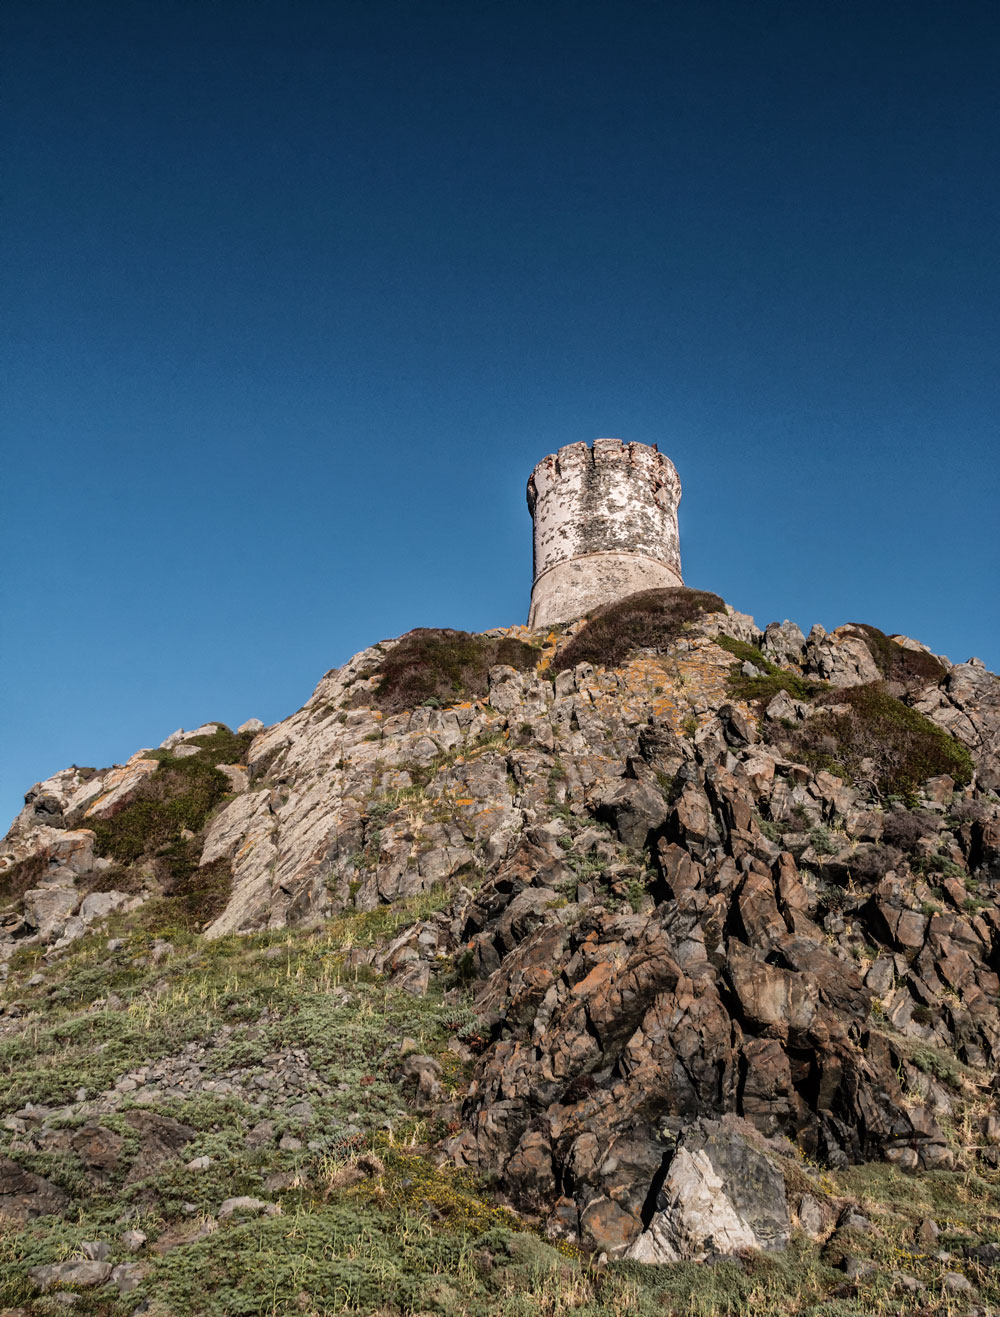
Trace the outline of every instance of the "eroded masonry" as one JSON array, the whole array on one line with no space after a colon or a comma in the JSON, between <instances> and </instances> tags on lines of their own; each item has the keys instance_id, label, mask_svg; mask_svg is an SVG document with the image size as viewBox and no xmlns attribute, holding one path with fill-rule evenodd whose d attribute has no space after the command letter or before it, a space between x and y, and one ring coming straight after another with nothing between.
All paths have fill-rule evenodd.
<instances>
[{"instance_id":1,"label":"eroded masonry","mask_svg":"<svg viewBox=\"0 0 1000 1317\"><path fill-rule=\"evenodd\" d=\"M675 467L656 447L599 437L591 448L582 442L563 447L537 464L528 482L527 497L534 524L534 576L528 625L533 629L569 621L605 604L642 590L682 585L677 517L681 486Z\"/></svg>"}]
</instances>

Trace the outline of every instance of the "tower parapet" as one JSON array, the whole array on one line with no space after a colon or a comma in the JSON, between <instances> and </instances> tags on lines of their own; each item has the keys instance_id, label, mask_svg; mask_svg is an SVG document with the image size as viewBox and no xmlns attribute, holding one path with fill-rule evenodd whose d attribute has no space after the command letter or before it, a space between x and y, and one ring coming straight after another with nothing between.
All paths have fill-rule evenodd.
<instances>
[{"instance_id":1,"label":"tower parapet","mask_svg":"<svg viewBox=\"0 0 1000 1317\"><path fill-rule=\"evenodd\" d=\"M672 462L653 446L600 437L591 447L581 441L562 448L538 463L528 481L527 498L534 525L534 576L528 625L534 629L578 618L599 606L642 590L682 585L677 514L682 487Z\"/></svg>"}]
</instances>

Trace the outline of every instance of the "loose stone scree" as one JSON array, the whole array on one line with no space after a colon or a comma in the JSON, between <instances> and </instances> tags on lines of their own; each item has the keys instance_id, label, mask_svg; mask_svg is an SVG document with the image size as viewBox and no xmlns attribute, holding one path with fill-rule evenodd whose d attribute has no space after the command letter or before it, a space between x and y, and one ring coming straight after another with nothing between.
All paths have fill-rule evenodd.
<instances>
[{"instance_id":1,"label":"loose stone scree","mask_svg":"<svg viewBox=\"0 0 1000 1317\"><path fill-rule=\"evenodd\" d=\"M623 442L615 438L598 438L592 448L581 442L563 447L537 464L527 484L527 498L534 525L534 576L528 624L533 630L575 619L605 604L642 590L682 585L677 514L682 487L672 462L654 446Z\"/></svg>"}]
</instances>

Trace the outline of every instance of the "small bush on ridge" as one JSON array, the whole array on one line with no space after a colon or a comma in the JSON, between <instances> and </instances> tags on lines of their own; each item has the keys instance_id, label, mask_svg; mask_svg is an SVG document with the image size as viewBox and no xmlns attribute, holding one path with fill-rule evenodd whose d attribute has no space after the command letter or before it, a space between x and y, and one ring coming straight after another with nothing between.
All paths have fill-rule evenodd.
<instances>
[{"instance_id":1,"label":"small bush on ridge","mask_svg":"<svg viewBox=\"0 0 1000 1317\"><path fill-rule=\"evenodd\" d=\"M437 707L483 696L487 693L489 670L496 665L507 665L521 671L533 670L539 657L538 650L514 638L477 635L463 631L441 628L419 628L404 635L374 668L363 674L365 678L378 677L380 681L373 691L360 691L351 702L356 706L371 707L390 715L425 704Z\"/></svg>"},{"instance_id":2,"label":"small bush on ridge","mask_svg":"<svg viewBox=\"0 0 1000 1317\"><path fill-rule=\"evenodd\" d=\"M890 695L881 681L865 685L828 692L816 701L817 712L795 729L771 729L772 741L806 764L837 772L861 784L873 785L881 795L909 795L930 777L948 773L960 787L970 783L974 769L968 749L921 714ZM836 713L829 703L845 709Z\"/></svg>"},{"instance_id":3,"label":"small bush on ridge","mask_svg":"<svg viewBox=\"0 0 1000 1317\"><path fill-rule=\"evenodd\" d=\"M679 636L684 627L703 613L725 612L725 602L717 595L707 592L675 587L640 592L598 610L556 657L553 667L557 670L570 669L583 662L605 667L619 666L638 649L665 650Z\"/></svg>"}]
</instances>

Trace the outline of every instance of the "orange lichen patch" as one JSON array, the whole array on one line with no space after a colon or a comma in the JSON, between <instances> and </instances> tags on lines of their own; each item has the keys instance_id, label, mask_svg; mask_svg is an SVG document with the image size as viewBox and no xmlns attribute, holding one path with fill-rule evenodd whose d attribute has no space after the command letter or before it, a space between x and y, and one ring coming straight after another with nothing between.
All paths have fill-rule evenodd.
<instances>
[{"instance_id":1,"label":"orange lichen patch","mask_svg":"<svg viewBox=\"0 0 1000 1317\"><path fill-rule=\"evenodd\" d=\"M500 812L497 806L486 806L470 816L471 820L474 821L485 819L489 816Z\"/></svg>"},{"instance_id":2,"label":"orange lichen patch","mask_svg":"<svg viewBox=\"0 0 1000 1317\"><path fill-rule=\"evenodd\" d=\"M664 718L671 722L671 715L676 715L678 712L676 704L671 700L664 697L658 697L653 699L652 708L653 715L658 718Z\"/></svg>"},{"instance_id":3,"label":"orange lichen patch","mask_svg":"<svg viewBox=\"0 0 1000 1317\"><path fill-rule=\"evenodd\" d=\"M463 807L475 804L476 802L474 798L470 797L459 797L455 799L455 804Z\"/></svg>"},{"instance_id":4,"label":"orange lichen patch","mask_svg":"<svg viewBox=\"0 0 1000 1317\"><path fill-rule=\"evenodd\" d=\"M159 767L159 761L155 759L133 758L127 765L113 769L105 775L103 782L104 790L88 807L85 812L85 817L104 817L99 811L111 805L122 805L128 802L130 792L147 776Z\"/></svg>"},{"instance_id":5,"label":"orange lichen patch","mask_svg":"<svg viewBox=\"0 0 1000 1317\"><path fill-rule=\"evenodd\" d=\"M493 628L490 634L496 634L515 639L523 639L534 634L528 627L522 624L518 624L507 627L501 627Z\"/></svg>"},{"instance_id":6,"label":"orange lichen patch","mask_svg":"<svg viewBox=\"0 0 1000 1317\"><path fill-rule=\"evenodd\" d=\"M595 965L584 978L575 985L572 990L574 995L582 997L587 997L609 981L611 976L611 965L606 960Z\"/></svg>"}]
</instances>

